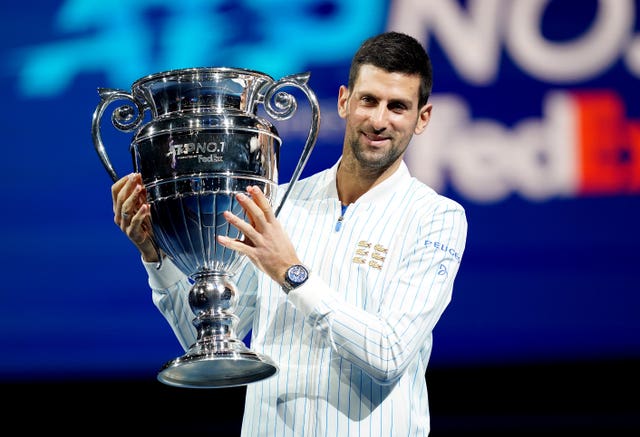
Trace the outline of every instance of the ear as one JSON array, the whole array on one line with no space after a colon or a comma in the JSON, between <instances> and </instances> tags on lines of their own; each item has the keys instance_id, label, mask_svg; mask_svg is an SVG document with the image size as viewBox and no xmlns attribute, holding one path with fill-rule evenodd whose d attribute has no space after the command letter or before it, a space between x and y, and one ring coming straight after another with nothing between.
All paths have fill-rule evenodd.
<instances>
[{"instance_id":1,"label":"ear","mask_svg":"<svg viewBox=\"0 0 640 437\"><path fill-rule=\"evenodd\" d=\"M347 112L347 105L349 93L347 86L341 85L339 89L338 99L337 104L338 113L341 118L346 118Z\"/></svg>"},{"instance_id":2,"label":"ear","mask_svg":"<svg viewBox=\"0 0 640 437\"><path fill-rule=\"evenodd\" d=\"M431 116L432 108L432 104L426 103L420 110L418 120L414 132L417 135L423 133L426 128L430 120Z\"/></svg>"}]
</instances>

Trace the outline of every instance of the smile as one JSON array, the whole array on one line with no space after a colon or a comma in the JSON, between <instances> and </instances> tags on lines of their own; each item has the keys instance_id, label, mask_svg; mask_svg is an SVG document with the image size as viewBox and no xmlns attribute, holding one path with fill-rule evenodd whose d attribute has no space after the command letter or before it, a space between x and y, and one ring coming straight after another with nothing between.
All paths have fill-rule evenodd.
<instances>
[{"instance_id":1,"label":"smile","mask_svg":"<svg viewBox=\"0 0 640 437\"><path fill-rule=\"evenodd\" d=\"M379 145L384 142L389 141L389 137L372 134L369 134L365 133L363 135L366 139L371 145Z\"/></svg>"}]
</instances>

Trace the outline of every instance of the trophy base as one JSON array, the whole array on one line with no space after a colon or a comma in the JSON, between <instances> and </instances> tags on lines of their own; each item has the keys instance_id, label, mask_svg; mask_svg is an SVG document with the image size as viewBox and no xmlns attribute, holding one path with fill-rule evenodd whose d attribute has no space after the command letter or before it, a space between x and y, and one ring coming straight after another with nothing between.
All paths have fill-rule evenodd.
<instances>
[{"instance_id":1,"label":"trophy base","mask_svg":"<svg viewBox=\"0 0 640 437\"><path fill-rule=\"evenodd\" d=\"M158 374L158 380L163 383L172 386L188 388L221 388L241 386L262 380L275 375L278 371L278 367L270 358L252 351L236 340L233 348L212 348L210 343L205 346L196 344L184 355L168 362L164 365Z\"/></svg>"}]
</instances>

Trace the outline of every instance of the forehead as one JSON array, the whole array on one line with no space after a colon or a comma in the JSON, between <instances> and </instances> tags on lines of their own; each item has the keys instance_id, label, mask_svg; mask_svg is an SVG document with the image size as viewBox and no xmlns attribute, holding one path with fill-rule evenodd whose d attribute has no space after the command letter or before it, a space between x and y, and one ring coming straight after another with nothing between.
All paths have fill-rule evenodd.
<instances>
[{"instance_id":1,"label":"forehead","mask_svg":"<svg viewBox=\"0 0 640 437\"><path fill-rule=\"evenodd\" d=\"M352 93L360 95L366 94L373 95L380 98L408 101L417 103L419 96L420 80L420 76L397 72L390 72L372 65L366 64L361 66L359 73L353 87Z\"/></svg>"}]
</instances>

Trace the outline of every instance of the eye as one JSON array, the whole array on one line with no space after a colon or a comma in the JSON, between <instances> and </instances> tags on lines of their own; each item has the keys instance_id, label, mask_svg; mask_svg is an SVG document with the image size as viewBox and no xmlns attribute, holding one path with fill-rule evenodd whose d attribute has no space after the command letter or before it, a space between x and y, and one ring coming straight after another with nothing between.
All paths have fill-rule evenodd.
<instances>
[{"instance_id":1,"label":"eye","mask_svg":"<svg viewBox=\"0 0 640 437\"><path fill-rule=\"evenodd\" d=\"M361 102L366 105L371 105L376 103L376 99L370 96L366 95L361 97Z\"/></svg>"},{"instance_id":2,"label":"eye","mask_svg":"<svg viewBox=\"0 0 640 437\"><path fill-rule=\"evenodd\" d=\"M389 103L389 110L390 110L397 113L401 113L407 111L408 109L406 105L402 103L399 102Z\"/></svg>"}]
</instances>

